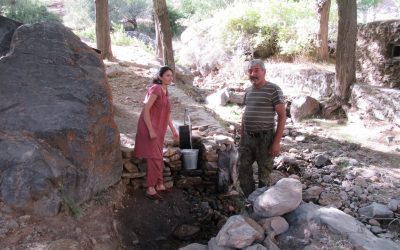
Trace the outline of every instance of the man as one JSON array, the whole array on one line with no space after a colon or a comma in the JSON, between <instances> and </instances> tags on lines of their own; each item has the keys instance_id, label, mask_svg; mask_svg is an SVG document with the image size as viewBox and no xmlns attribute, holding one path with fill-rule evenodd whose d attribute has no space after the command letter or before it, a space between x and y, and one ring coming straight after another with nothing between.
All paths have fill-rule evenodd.
<instances>
[{"instance_id":1,"label":"man","mask_svg":"<svg viewBox=\"0 0 400 250\"><path fill-rule=\"evenodd\" d=\"M273 158L280 153L280 144L284 129L286 118L286 114L282 91L279 86L265 80L266 70L263 61L258 58L249 62L247 73L252 84L246 91L244 99L245 110L242 119L241 139L239 145L239 157L238 164L239 180L242 191L246 197L255 190L255 185L253 177L252 164L256 161L258 165L259 187L269 185L269 176L273 167ZM275 130L275 114L278 115L277 125Z\"/></svg>"}]
</instances>

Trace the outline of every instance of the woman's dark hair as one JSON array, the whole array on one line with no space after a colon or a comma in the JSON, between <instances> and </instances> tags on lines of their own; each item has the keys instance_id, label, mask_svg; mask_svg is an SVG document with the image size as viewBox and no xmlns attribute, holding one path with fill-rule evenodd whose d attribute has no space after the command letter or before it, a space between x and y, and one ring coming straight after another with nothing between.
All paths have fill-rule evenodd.
<instances>
[{"instance_id":1,"label":"woman's dark hair","mask_svg":"<svg viewBox=\"0 0 400 250\"><path fill-rule=\"evenodd\" d=\"M173 71L169 66L164 66L160 68L156 76L153 80L153 84L162 84L162 81L158 78L161 77L168 71L174 72Z\"/></svg>"}]
</instances>

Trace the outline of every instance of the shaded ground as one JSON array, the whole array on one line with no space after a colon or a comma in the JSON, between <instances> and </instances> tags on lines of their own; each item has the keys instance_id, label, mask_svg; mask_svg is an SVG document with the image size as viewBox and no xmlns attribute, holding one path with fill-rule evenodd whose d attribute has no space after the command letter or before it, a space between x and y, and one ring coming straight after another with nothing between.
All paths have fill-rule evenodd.
<instances>
[{"instance_id":1,"label":"shaded ground","mask_svg":"<svg viewBox=\"0 0 400 250\"><path fill-rule=\"evenodd\" d=\"M172 193L164 195L165 200L161 202L151 200L146 198L142 190L135 190L131 189L128 193L124 200L124 207L118 213L117 217L122 224L121 229L123 244L124 249L156 250L157 249L177 249L183 243L172 236L173 231L178 225L185 224L193 224L195 220L190 213L191 204L185 200L185 196L182 190L175 189Z\"/></svg>"}]
</instances>

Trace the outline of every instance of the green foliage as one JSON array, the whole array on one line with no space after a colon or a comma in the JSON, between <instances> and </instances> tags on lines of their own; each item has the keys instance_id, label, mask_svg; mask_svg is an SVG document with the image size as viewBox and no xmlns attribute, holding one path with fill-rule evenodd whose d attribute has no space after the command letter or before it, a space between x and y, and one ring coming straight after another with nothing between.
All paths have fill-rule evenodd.
<instances>
[{"instance_id":1,"label":"green foliage","mask_svg":"<svg viewBox=\"0 0 400 250\"><path fill-rule=\"evenodd\" d=\"M87 29L87 27L94 27L95 23L95 2L92 0L64 0L64 6L65 14L63 20L65 25L73 29L82 30Z\"/></svg>"},{"instance_id":2,"label":"green foliage","mask_svg":"<svg viewBox=\"0 0 400 250\"><path fill-rule=\"evenodd\" d=\"M287 1L272 0L262 3L256 3L252 5L246 4L238 4L224 11L228 17L225 31L226 45L233 48L239 41L243 41L242 37L249 37L251 47L256 48L263 48L272 52L277 49L281 55L290 56L295 56L301 54L309 54L314 50L315 46L314 42L316 31L318 25L313 7L313 0L295 1Z\"/></svg>"},{"instance_id":3,"label":"green foliage","mask_svg":"<svg viewBox=\"0 0 400 250\"><path fill-rule=\"evenodd\" d=\"M95 26L93 25L84 29L79 30L75 30L74 33L79 36L82 40L87 40L91 42L96 42L96 37Z\"/></svg>"},{"instance_id":4,"label":"green foliage","mask_svg":"<svg viewBox=\"0 0 400 250\"><path fill-rule=\"evenodd\" d=\"M128 36L126 32L124 31L123 26L122 24L117 24L113 23L113 28L114 30L111 34L111 40L113 45L122 46L137 46L143 49L148 52L153 53L154 53L154 50L143 42L133 37Z\"/></svg>"},{"instance_id":5,"label":"green foliage","mask_svg":"<svg viewBox=\"0 0 400 250\"><path fill-rule=\"evenodd\" d=\"M63 191L62 191L61 195L63 202L64 205L68 208L69 212L74 218L79 219L82 215L82 211L80 207L70 198L65 195Z\"/></svg>"},{"instance_id":6,"label":"green foliage","mask_svg":"<svg viewBox=\"0 0 400 250\"><path fill-rule=\"evenodd\" d=\"M173 5L183 18L196 22L208 18L212 16L214 12L225 8L234 2L234 0L168 0L169 5Z\"/></svg>"},{"instance_id":7,"label":"green foliage","mask_svg":"<svg viewBox=\"0 0 400 250\"><path fill-rule=\"evenodd\" d=\"M365 11L371 8L376 7L380 2L381 4L382 0L357 0L357 9Z\"/></svg>"},{"instance_id":8,"label":"green foliage","mask_svg":"<svg viewBox=\"0 0 400 250\"><path fill-rule=\"evenodd\" d=\"M68 207L70 213L74 218L78 219L82 216L82 212L80 207L76 206L77 205L72 202L66 202L66 204Z\"/></svg>"},{"instance_id":9,"label":"green foliage","mask_svg":"<svg viewBox=\"0 0 400 250\"><path fill-rule=\"evenodd\" d=\"M26 23L30 24L45 21L60 21L56 14L49 12L44 4L47 3L42 1L24 0L20 0L13 2L4 0L0 3L2 7L2 12L4 16L13 19L22 23Z\"/></svg>"},{"instance_id":10,"label":"green foliage","mask_svg":"<svg viewBox=\"0 0 400 250\"><path fill-rule=\"evenodd\" d=\"M185 27L181 24L180 20L184 18L184 16L182 12L181 12L176 8L170 5L168 7L168 14L171 31L173 35L174 36L178 36L183 32L184 28Z\"/></svg>"},{"instance_id":11,"label":"green foliage","mask_svg":"<svg viewBox=\"0 0 400 250\"><path fill-rule=\"evenodd\" d=\"M113 45L124 46L128 46L133 44L134 43L133 41L134 39L128 36L124 30L123 25L121 24L117 24L113 23L113 27L114 31L111 34L111 40Z\"/></svg>"},{"instance_id":12,"label":"green foliage","mask_svg":"<svg viewBox=\"0 0 400 250\"><path fill-rule=\"evenodd\" d=\"M109 2L110 18L112 21L117 23L123 20L135 20L138 18L150 18L152 13L152 0L110 0Z\"/></svg>"}]
</instances>

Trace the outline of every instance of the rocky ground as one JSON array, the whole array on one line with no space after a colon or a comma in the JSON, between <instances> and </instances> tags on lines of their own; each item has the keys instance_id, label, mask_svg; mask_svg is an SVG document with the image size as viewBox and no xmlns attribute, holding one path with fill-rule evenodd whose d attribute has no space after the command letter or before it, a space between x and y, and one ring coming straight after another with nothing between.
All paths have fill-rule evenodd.
<instances>
[{"instance_id":1,"label":"rocky ground","mask_svg":"<svg viewBox=\"0 0 400 250\"><path fill-rule=\"evenodd\" d=\"M287 127L283 141L282 154L276 160L277 171L274 172L276 179L293 174L300 176L304 190L305 201L311 201L321 205L332 205L361 220L378 235L398 240L399 235L399 215L394 199L400 198L399 164L400 156L397 145L400 141L399 135L395 133L396 129L387 124L379 124L374 121L355 122L357 113L351 113L350 121L344 124L315 119L293 124L288 120ZM237 123L241 110L237 106L213 107L202 105L191 100L177 86L170 88L173 104L172 114L176 124L182 123L182 112L186 107L197 113L192 114L195 125L201 125L223 121ZM154 69L148 64L134 73L126 73L134 69L119 73L124 77L111 78L113 89L118 94L113 97L118 99L132 98L132 105L136 111L136 116L140 111L141 103L144 93L144 87L149 81L148 76L153 75ZM387 206L386 214L375 214L361 213L358 209L374 202ZM189 197L196 197L197 203L209 207L210 202L204 197L204 193L194 190L188 190ZM199 94L206 91L189 91L187 86L184 90L196 99L205 100L205 95L199 98ZM146 72L142 82L130 78L135 76L136 72ZM135 117L125 132L130 136L134 135L134 123ZM123 106L120 102L115 102L120 112L124 110L128 113L131 108L127 105ZM117 113L117 121L124 127L124 121ZM219 201L218 197L210 196L212 203ZM202 87L206 89L213 89L206 83L202 83ZM121 63L111 66L118 72ZM219 212L218 206L214 206L213 212ZM227 215L229 210L222 209L223 214ZM127 56L133 52L126 51L123 55ZM204 114L204 107L211 112ZM357 136L366 132L368 136ZM392 210L388 209L390 203ZM129 88L120 88L124 86Z\"/></svg>"},{"instance_id":2,"label":"rocky ground","mask_svg":"<svg viewBox=\"0 0 400 250\"><path fill-rule=\"evenodd\" d=\"M239 213L243 207L238 197L211 194L200 188L174 189L174 193L166 195L165 202L156 203L145 198L143 189L135 190L121 183L100 194L92 200L80 206L68 205L60 215L52 218L41 219L28 215L19 215L11 214L0 204L1 211L0 244L1 249L31 249L35 248L61 249L66 246L70 249L175 249L191 242L205 243L218 232L229 216ZM364 223L379 237L399 240L399 206L393 199L400 199L400 155L393 144L400 142L399 134L381 133L378 142L383 147L387 144L385 151L374 147L374 140L344 140L346 136L337 136L337 126L324 126L324 121L310 120L300 123L288 123L283 142L282 153L276 160L277 169L272 177L277 180L292 174L299 176L303 187L303 199L322 205L332 205L357 218ZM150 54L137 47L114 47L114 52L119 61L113 62L105 62L113 95L115 118L121 133L128 138L134 138L138 116L141 110L146 87L159 66L159 62ZM177 126L183 122L183 110L188 109L191 113L192 121L194 126L213 124L217 130L228 130L219 124L232 110L237 114L230 117L229 122L235 123L240 115L241 110L235 106L216 108L207 113L203 105L193 100L191 96L199 99L200 92L186 86L176 85L169 88L173 107L172 116ZM373 209L361 208L374 203L381 203ZM364 127L361 131L377 131L376 127L369 130ZM347 130L356 132L353 127Z\"/></svg>"}]
</instances>

